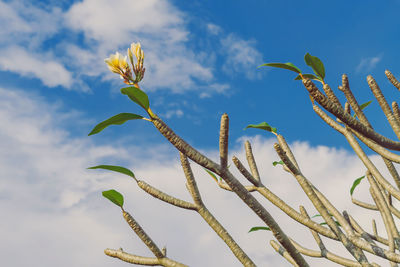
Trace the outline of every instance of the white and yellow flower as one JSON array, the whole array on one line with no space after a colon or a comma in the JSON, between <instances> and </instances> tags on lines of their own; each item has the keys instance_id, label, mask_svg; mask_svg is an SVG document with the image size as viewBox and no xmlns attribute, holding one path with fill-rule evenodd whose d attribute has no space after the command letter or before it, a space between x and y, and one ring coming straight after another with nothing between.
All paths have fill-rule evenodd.
<instances>
[{"instance_id":1,"label":"white and yellow flower","mask_svg":"<svg viewBox=\"0 0 400 267\"><path fill-rule=\"evenodd\" d=\"M133 72L135 73L135 83L139 82L143 79L144 75L145 69L143 65L144 59L144 53L142 49L141 50L141 45L138 41L138 43L132 43L130 47L129 49L128 47L127 53L128 55L133 68ZM136 58L136 62L134 62L133 54Z\"/></svg>"},{"instance_id":2,"label":"white and yellow flower","mask_svg":"<svg viewBox=\"0 0 400 267\"><path fill-rule=\"evenodd\" d=\"M130 67L129 66L127 60L127 56L123 57L120 53L116 52L115 54L111 54L109 58L105 59L105 61L112 72L120 74L121 72L121 71L125 70Z\"/></svg>"},{"instance_id":3,"label":"white and yellow flower","mask_svg":"<svg viewBox=\"0 0 400 267\"><path fill-rule=\"evenodd\" d=\"M132 80L131 70L127 61L127 57L122 56L120 53L116 52L115 54L111 54L109 58L105 59L105 61L111 71L115 73L120 74L121 78L124 79L125 84L126 83L130 83L130 80Z\"/></svg>"},{"instance_id":4,"label":"white and yellow flower","mask_svg":"<svg viewBox=\"0 0 400 267\"><path fill-rule=\"evenodd\" d=\"M132 43L130 48L128 48L128 54L130 58L132 65L134 65L133 62L133 56L134 54L136 58L139 65L144 59L144 53L142 49L141 50L141 45L138 41L138 43Z\"/></svg>"},{"instance_id":5,"label":"white and yellow flower","mask_svg":"<svg viewBox=\"0 0 400 267\"><path fill-rule=\"evenodd\" d=\"M120 75L124 82L128 84L136 84L142 80L144 76L145 69L143 65L144 59L144 52L142 51L140 43L132 43L130 47L126 50L130 61L132 65L133 73L136 75L134 80L132 76L132 71L127 61L127 56L123 56L119 53L111 54L109 58L105 59L105 61L111 71ZM136 61L134 62L133 54L136 58Z\"/></svg>"}]
</instances>

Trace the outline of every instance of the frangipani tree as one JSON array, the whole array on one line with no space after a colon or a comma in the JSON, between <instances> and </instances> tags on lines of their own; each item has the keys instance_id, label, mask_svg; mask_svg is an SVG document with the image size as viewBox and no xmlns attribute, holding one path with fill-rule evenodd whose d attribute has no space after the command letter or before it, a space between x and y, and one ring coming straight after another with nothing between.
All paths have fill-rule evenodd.
<instances>
[{"instance_id":1,"label":"frangipani tree","mask_svg":"<svg viewBox=\"0 0 400 267\"><path fill-rule=\"evenodd\" d=\"M387 237L379 236L374 220L372 233L368 232L346 211L340 212L313 184L301 171L295 157L285 139L276 129L265 122L257 124L249 124L246 128L255 128L274 133L277 141L274 146L280 160L272 163L276 165L282 165L284 170L293 176L319 213L311 218L302 205L298 211L276 195L265 186L260 177L250 142L245 142L245 149L248 168L236 157L231 158L233 163L249 184L244 186L229 169L228 158L229 119L227 114L222 114L219 138L219 161L215 162L201 153L176 134L168 125L151 110L149 98L139 85L144 76L144 54L139 43L133 43L127 52L127 57L117 53L105 60L111 71L118 74L128 86L121 89L121 93L128 96L131 100L145 110L147 117L138 114L126 113L118 114L96 125L89 135L97 134L110 125L120 125L129 120L143 119L152 124L180 153L180 160L186 180L186 187L192 198L190 202L168 194L137 178L131 170L120 166L100 165L89 168L110 170L130 176L142 190L154 197L171 205L198 213L225 243L240 262L245 266L257 266L208 209L203 201L190 165L190 161L203 167L222 189L234 192L266 225L253 227L250 231L270 230L276 239L270 242L271 246L294 266L309 266L303 255L314 257L323 257L344 266L378 266L367 258L366 252L385 259L394 267L400 262L400 236L393 217L400 217L400 211L393 206L392 197L400 201L400 177L393 163L400 163L400 156L392 151L400 151L400 142L387 138L374 130L363 112L370 102L359 105L350 89L348 77L344 74L339 89L345 96L347 101L343 106L333 91L325 81L325 69L321 60L307 53L305 57L306 64L312 68L314 74L303 73L300 69L291 63L268 63L261 65L286 69L298 73L294 80L301 80L309 94L314 111L330 126L343 135L365 166L365 175L355 180L350 190L351 197L355 189L362 180L367 178L374 203L368 203L352 198L353 203L362 208L376 210L383 220ZM105 254L136 265L188 266L167 257L166 250L159 247L138 223L123 207L124 199L121 193L112 189L103 192L103 196L121 208L123 217L155 257L146 257L127 253L122 250L106 249ZM320 249L319 251L309 249L288 237L264 206L253 195L259 194L287 214L291 218L309 229ZM374 79L368 75L367 81L396 136L400 139L400 111L396 101L390 107ZM381 156L391 176L386 178L370 160L361 146L360 141ZM352 258L334 254L324 245L321 236L341 243L349 252ZM400 84L389 71L384 72L391 83L400 90ZM316 85L312 80L322 83L322 92ZM319 223L313 219L321 216L325 222ZM355 114L351 116L351 109ZM389 180L394 181L394 186Z\"/></svg>"}]
</instances>

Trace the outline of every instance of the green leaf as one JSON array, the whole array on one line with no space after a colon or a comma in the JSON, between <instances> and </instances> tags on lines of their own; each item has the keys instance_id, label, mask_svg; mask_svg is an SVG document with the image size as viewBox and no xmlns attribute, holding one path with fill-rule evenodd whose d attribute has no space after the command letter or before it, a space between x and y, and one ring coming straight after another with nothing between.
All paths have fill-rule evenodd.
<instances>
[{"instance_id":1,"label":"green leaf","mask_svg":"<svg viewBox=\"0 0 400 267\"><path fill-rule=\"evenodd\" d=\"M307 65L312 67L312 68L316 75L320 77L323 80L325 77L325 71L324 66L322 62L318 57L312 56L308 53L307 52L304 58Z\"/></svg>"},{"instance_id":2,"label":"green leaf","mask_svg":"<svg viewBox=\"0 0 400 267\"><path fill-rule=\"evenodd\" d=\"M310 218L321 217L323 216L319 214L318 214L315 215ZM332 217L333 215L328 213L328 215Z\"/></svg>"},{"instance_id":3,"label":"green leaf","mask_svg":"<svg viewBox=\"0 0 400 267\"><path fill-rule=\"evenodd\" d=\"M138 104L142 107L147 111L149 107L149 100L147 94L140 89L136 87L127 87L121 89L121 93L128 96L131 100Z\"/></svg>"},{"instance_id":4,"label":"green leaf","mask_svg":"<svg viewBox=\"0 0 400 267\"><path fill-rule=\"evenodd\" d=\"M217 182L218 182L218 178L217 177L214 173L210 171L205 168L202 168Z\"/></svg>"},{"instance_id":5,"label":"green leaf","mask_svg":"<svg viewBox=\"0 0 400 267\"><path fill-rule=\"evenodd\" d=\"M277 162L279 161L275 161L271 164L273 164L273 166L279 165L277 164L284 165L283 161L281 160L282 161Z\"/></svg>"},{"instance_id":6,"label":"green leaf","mask_svg":"<svg viewBox=\"0 0 400 267\"><path fill-rule=\"evenodd\" d=\"M337 221L333 221L339 226L341 226L339 222ZM327 225L327 223L325 222L321 223L319 224L321 225Z\"/></svg>"},{"instance_id":7,"label":"green leaf","mask_svg":"<svg viewBox=\"0 0 400 267\"><path fill-rule=\"evenodd\" d=\"M360 105L360 109L363 110L364 109L372 103L372 99L371 101L366 102ZM356 117L356 114L354 114L353 117Z\"/></svg>"},{"instance_id":8,"label":"green leaf","mask_svg":"<svg viewBox=\"0 0 400 267\"><path fill-rule=\"evenodd\" d=\"M277 129L273 127L272 127L267 123L265 122L263 122L256 125L254 124L251 124L247 126L243 129L251 128L255 128L265 130L271 132L277 133Z\"/></svg>"},{"instance_id":9,"label":"green leaf","mask_svg":"<svg viewBox=\"0 0 400 267\"><path fill-rule=\"evenodd\" d=\"M104 169L113 171L117 172L130 176L135 179L136 179L133 173L133 172L126 168L118 166L108 165L100 165L96 166L87 168L90 169Z\"/></svg>"},{"instance_id":10,"label":"green leaf","mask_svg":"<svg viewBox=\"0 0 400 267\"><path fill-rule=\"evenodd\" d=\"M266 63L259 66L258 68L260 67L267 66L279 68L285 69L293 71L297 73L301 73L301 70L293 64L289 62L285 63Z\"/></svg>"},{"instance_id":11,"label":"green leaf","mask_svg":"<svg viewBox=\"0 0 400 267\"><path fill-rule=\"evenodd\" d=\"M360 184L361 180L365 178L365 176L364 176L357 178L353 183L353 184L350 190L350 194L352 195L356 187Z\"/></svg>"},{"instance_id":12,"label":"green leaf","mask_svg":"<svg viewBox=\"0 0 400 267\"><path fill-rule=\"evenodd\" d=\"M143 119L143 116L138 115L130 113L120 113L96 125L93 129L88 135L90 136L91 135L96 134L100 132L107 127L111 125L120 125L124 123L129 120L142 119Z\"/></svg>"},{"instance_id":13,"label":"green leaf","mask_svg":"<svg viewBox=\"0 0 400 267\"><path fill-rule=\"evenodd\" d=\"M260 230L265 230L270 231L272 230L268 227L260 226L256 227L252 227L249 231L248 233Z\"/></svg>"},{"instance_id":14,"label":"green leaf","mask_svg":"<svg viewBox=\"0 0 400 267\"><path fill-rule=\"evenodd\" d=\"M113 189L110 190L101 192L103 193L101 194L106 198L108 199L115 204L121 207L122 208L124 202L124 198L123 198L122 194L121 194L117 191Z\"/></svg>"},{"instance_id":15,"label":"green leaf","mask_svg":"<svg viewBox=\"0 0 400 267\"><path fill-rule=\"evenodd\" d=\"M319 214L318 214L315 215L310 218L321 217L323 216ZM319 224L321 225L326 225L327 223L326 222L322 222L322 223ZM339 222L335 221L335 223L339 226L341 226ZM329 216L331 216L332 218L333 215L329 213L328 212Z\"/></svg>"},{"instance_id":16,"label":"green leaf","mask_svg":"<svg viewBox=\"0 0 400 267\"><path fill-rule=\"evenodd\" d=\"M321 78L316 76L313 74L303 74L301 75L305 78L312 79L316 80L321 81ZM293 80L302 80L301 76L299 75Z\"/></svg>"},{"instance_id":17,"label":"green leaf","mask_svg":"<svg viewBox=\"0 0 400 267\"><path fill-rule=\"evenodd\" d=\"M372 103L372 99L371 101L366 102L360 105L361 110L362 110L368 106Z\"/></svg>"}]
</instances>

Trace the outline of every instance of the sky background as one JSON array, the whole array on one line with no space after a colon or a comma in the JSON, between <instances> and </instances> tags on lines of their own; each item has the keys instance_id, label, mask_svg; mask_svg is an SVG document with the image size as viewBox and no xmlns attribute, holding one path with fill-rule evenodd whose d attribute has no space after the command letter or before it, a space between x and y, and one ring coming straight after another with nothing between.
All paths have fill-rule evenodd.
<instances>
[{"instance_id":1,"label":"sky background","mask_svg":"<svg viewBox=\"0 0 400 267\"><path fill-rule=\"evenodd\" d=\"M131 169L137 177L170 194L189 201L177 152L147 121L131 121L121 126L111 126L96 136L86 136L96 124L120 112L144 113L118 90L125 85L118 76L108 70L103 60L116 51L125 54L131 42L140 42L144 51L146 72L140 87L148 94L152 110L189 143L213 159L217 159L220 116L226 112L230 118L230 158L234 155L245 161L243 144L246 139L251 141L264 184L295 208L302 202L312 216L316 213L291 176L271 163L279 158L273 150L274 136L256 129L242 130L249 124L267 122L278 129L291 145L304 174L341 210L349 210L369 232L372 217L378 219L378 215L355 208L351 203L349 189L354 179L363 175L365 169L352 152L342 136L323 123L314 113L305 89L290 71L256 67L267 62L292 62L306 73L311 71L302 60L307 52L322 59L326 70L326 81L335 91L344 72L348 75L353 92L361 103L374 99L366 82L366 75L372 74L389 100L397 100L398 93L385 77L384 70L389 69L396 76L400 76L399 33L398 13L400 1L315 1L204 1L130 0L36 1L0 1L0 210L3 215L0 221L0 255L4 266L84 266L115 267L128 265L103 254L105 248L123 248L126 252L146 256L153 256L128 227L118 208L100 195L102 191L114 188L125 195L125 209L133 215L160 247L166 245L168 257L192 266L241 266L198 214L169 206L145 194L129 177L108 172L87 170L90 166L102 164L122 165ZM233 193L222 191L202 169L192 164L205 203L258 266L289 266L270 246L268 241L274 237L268 232L247 233L250 227L263 224ZM318 249L310 233L263 199L257 196L282 226L286 233L309 248ZM377 104L374 100L365 112L378 132L390 137L394 136ZM367 186L361 185L354 195L369 202ZM307 258L313 267L323 262ZM344 252L332 244L335 252ZM379 157L372 157L380 167Z\"/></svg>"}]
</instances>

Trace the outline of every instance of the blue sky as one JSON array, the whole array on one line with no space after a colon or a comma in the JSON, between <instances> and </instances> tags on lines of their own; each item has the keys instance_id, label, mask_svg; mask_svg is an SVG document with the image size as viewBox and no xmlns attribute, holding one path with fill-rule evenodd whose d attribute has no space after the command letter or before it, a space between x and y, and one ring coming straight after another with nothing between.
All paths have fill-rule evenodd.
<instances>
[{"instance_id":1,"label":"blue sky","mask_svg":"<svg viewBox=\"0 0 400 267\"><path fill-rule=\"evenodd\" d=\"M296 74L285 70L256 67L265 62L292 62L305 72L311 72L302 59L306 53L319 57L326 66L326 81L334 90L341 84L341 74L348 74L353 91L361 104L373 98L366 82L366 75L372 74L389 100L396 100L398 92L385 80L384 69L388 69L397 77L400 73L398 12L400 1L386 1L385 4L376 1L167 1L168 0L130 1L83 0L83 1L0 1L0 143L2 209L18 219L17 210L31 215L33 230L22 224L15 225L13 220L5 221L0 229L12 228L28 235L31 241L45 237L47 243L57 242L50 237L60 234L54 224L69 220L70 232L81 235L84 228L93 230L87 246L82 245L90 254L79 253L78 247L68 266L123 266L114 259L108 259L100 253L108 242L116 247L128 243L123 233L104 234L99 243L92 237L114 228L118 222L122 228L121 218L111 219L107 217L113 212L103 200L100 191L119 186L133 186L118 175L87 171L85 168L97 164L124 164L158 183L157 175L168 173L171 177L180 173L177 154L147 121L132 121L122 126L111 126L100 134L90 137L86 136L97 123L120 112L142 113L142 110L118 91L124 86L121 79L109 71L103 60L117 51L124 53L132 42L140 42L145 54L145 77L141 86L148 93L152 109L180 135L198 149L215 155L218 144L219 120L224 111L230 116L230 147L234 153L241 153L244 138L253 138L260 147L261 162L268 165L277 158L272 149L273 136L253 129L242 131L246 125L265 121L278 129L295 148L317 178L327 170L314 168L317 159L307 155L317 155L319 165L332 169L332 176L342 177L345 172L349 177L342 181L344 187L363 172L361 164L357 170L346 172L342 165L328 167L333 161L348 162L345 165L356 160L341 136L322 122L314 113L305 89L300 82L293 80ZM245 220L245 226L238 224L239 238L256 250L253 255L262 267L268 263L284 264L284 260L262 244L271 237L264 235L257 242L246 234L249 225L259 223L255 216ZM375 101L368 107L367 114L377 131L391 137L393 136ZM188 261L196 256L183 257L191 267L222 264L223 260L213 262L201 257L195 263ZM53 266L55 258L44 259L32 252L33 266ZM220 196L214 185L207 185L216 192L210 194L219 200L235 199L231 194ZM8 266L27 266L24 259L7 258ZM59 250L69 250L74 239L57 241ZM196 245L204 249L213 244L213 236L208 236ZM174 191L175 182L161 182L160 186ZM142 210L145 220L147 203L131 208ZM279 177L283 171L265 169L266 174L272 172ZM14 236L15 245L26 242ZM99 244L99 248L86 248L90 245ZM147 223L159 228L150 220ZM159 236L168 237L159 231ZM31 233L36 228L37 235Z\"/></svg>"}]
</instances>

